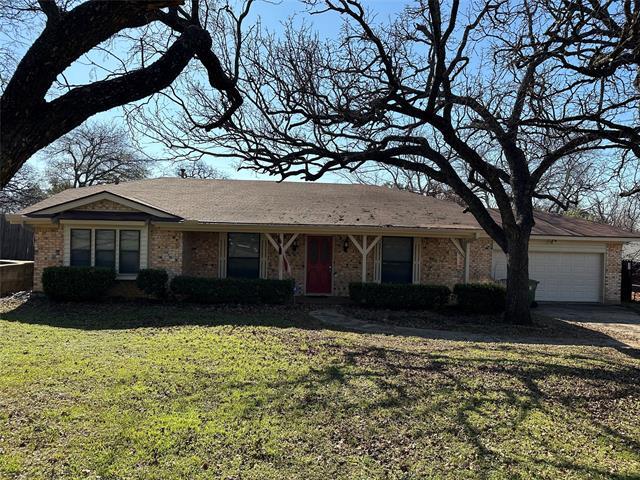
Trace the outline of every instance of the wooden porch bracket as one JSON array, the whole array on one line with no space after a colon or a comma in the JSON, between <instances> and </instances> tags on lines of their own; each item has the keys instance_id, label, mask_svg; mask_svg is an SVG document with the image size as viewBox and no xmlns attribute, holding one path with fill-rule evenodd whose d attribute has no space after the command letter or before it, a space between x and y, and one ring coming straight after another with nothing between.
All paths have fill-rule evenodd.
<instances>
[{"instance_id":1,"label":"wooden porch bracket","mask_svg":"<svg viewBox=\"0 0 640 480\"><path fill-rule=\"evenodd\" d=\"M450 238L451 242L462 256L464 260L464 283L469 283L469 277L470 243L468 240L464 242L464 248L459 238Z\"/></svg>"},{"instance_id":2,"label":"wooden porch bracket","mask_svg":"<svg viewBox=\"0 0 640 480\"><path fill-rule=\"evenodd\" d=\"M363 240L362 244L359 244L355 237L349 233L348 236L351 241L356 247L362 256L362 282L365 283L366 281L367 265L367 256L381 239L381 236L376 236L370 245L367 244L368 239L368 235L363 235Z\"/></svg>"},{"instance_id":3,"label":"wooden porch bracket","mask_svg":"<svg viewBox=\"0 0 640 480\"><path fill-rule=\"evenodd\" d=\"M283 275L284 257L286 252L293 243L298 236L298 233L293 234L291 238L284 244L284 234L279 232L278 237L278 241L276 242L270 233L265 233L265 236L269 242L274 248L278 254L278 271L279 279L283 280Z\"/></svg>"}]
</instances>

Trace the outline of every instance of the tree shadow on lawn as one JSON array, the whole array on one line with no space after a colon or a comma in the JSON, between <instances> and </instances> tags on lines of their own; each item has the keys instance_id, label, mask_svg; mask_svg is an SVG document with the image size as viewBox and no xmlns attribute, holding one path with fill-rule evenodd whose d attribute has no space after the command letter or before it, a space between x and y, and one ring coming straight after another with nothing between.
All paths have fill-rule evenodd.
<instances>
[{"instance_id":1,"label":"tree shadow on lawn","mask_svg":"<svg viewBox=\"0 0 640 480\"><path fill-rule=\"evenodd\" d=\"M25 302L18 302L12 307L0 306L0 318L23 323L89 330L124 329L182 326L219 326L223 325L242 326L258 326L314 330L359 331L348 327L322 323L309 314L316 306L305 304L298 304L279 306L259 305L233 306L209 305L141 300L122 300L114 299L93 303L74 303L54 302L42 297L33 297ZM424 331L418 335L413 328L395 324L387 332L385 321L380 319L380 332L367 332L402 336L486 343L513 343L553 345L608 346L635 358L640 358L640 349L635 349L607 334L549 317L538 318L533 326L522 326L499 323L496 317L486 317L453 319L431 312L426 312L422 318ZM370 311L368 321L376 321L375 316L380 312ZM353 310L356 315L363 310Z\"/></svg>"},{"instance_id":2,"label":"tree shadow on lawn","mask_svg":"<svg viewBox=\"0 0 640 480\"><path fill-rule=\"evenodd\" d=\"M312 329L320 328L319 322L308 315L309 307L293 305L283 306L254 305L240 306L219 306L182 303L166 303L143 300L108 300L92 303L70 302L56 302L40 297L36 297L10 308L0 309L0 318L11 321L65 328L92 330L149 328L154 327L235 325L235 326L264 326L286 328L294 327Z\"/></svg>"},{"instance_id":3,"label":"tree shadow on lawn","mask_svg":"<svg viewBox=\"0 0 640 480\"><path fill-rule=\"evenodd\" d=\"M423 338L444 339L485 343L517 343L526 344L612 347L634 358L640 358L640 350L633 345L625 343L625 339L612 336L605 332L543 314L533 313L533 325L518 325L503 323L501 315L471 315L462 313L454 308L440 311L396 311L369 309L350 306L339 307L338 313L355 320L367 330L402 336L418 336ZM349 328L353 331L360 331L355 324Z\"/></svg>"},{"instance_id":4,"label":"tree shadow on lawn","mask_svg":"<svg viewBox=\"0 0 640 480\"><path fill-rule=\"evenodd\" d=\"M309 369L300 375L271 379L248 377L246 381L225 385L230 390L241 392L263 381L267 384L260 394L235 396L233 402L247 402L241 421L264 418L285 424L280 431L296 442L297 455L324 453L323 461L334 463L336 458L369 458L385 471L403 472L424 468L425 461L436 469L455 470L462 477L471 470L480 470L480 478L488 478L497 470L506 476L577 476L624 479L637 478L627 464L639 465L640 440L634 427L634 407L640 400L640 370L636 361L609 350L583 348L559 349L550 346L500 343L428 343L369 334L367 341L331 336L323 337L314 349L321 358L309 363ZM307 313L307 307L219 307L131 302L108 302L97 304L58 304L35 298L1 314L2 319L25 323L92 330L189 325L258 325L316 330L321 328ZM258 448L249 452L258 461L273 460ZM259 422L250 428L267 437L273 433ZM211 397L215 399L216 391L212 385Z\"/></svg>"},{"instance_id":5,"label":"tree shadow on lawn","mask_svg":"<svg viewBox=\"0 0 640 480\"><path fill-rule=\"evenodd\" d=\"M327 423L317 427L336 444L368 457L389 470L418 465L426 457L462 472L480 469L488 478L494 473L552 476L571 474L591 477L623 479L637 478L630 461L640 466L640 442L633 427L633 406L623 401L640 397L640 370L629 360L618 362L611 353L604 357L595 352L572 358L553 350L543 353L526 346L512 346L500 349L474 345L415 352L387 345L361 347L341 344L333 346L341 354L329 363L302 376L268 384L272 396L262 400L256 410L265 405L303 423L331 410L334 425ZM627 419L625 426L618 423L621 416ZM393 418L392 423L384 423L385 418ZM398 451L406 452L398 458Z\"/></svg>"}]
</instances>

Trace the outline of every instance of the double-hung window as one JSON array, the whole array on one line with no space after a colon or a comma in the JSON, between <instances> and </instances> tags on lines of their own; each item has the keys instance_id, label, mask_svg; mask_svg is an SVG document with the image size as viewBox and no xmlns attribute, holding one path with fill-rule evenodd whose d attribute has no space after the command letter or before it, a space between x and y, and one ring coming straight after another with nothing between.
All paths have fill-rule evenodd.
<instances>
[{"instance_id":1,"label":"double-hung window","mask_svg":"<svg viewBox=\"0 0 640 480\"><path fill-rule=\"evenodd\" d=\"M111 230L95 229L95 267L110 268L115 269L116 245L116 230Z\"/></svg>"},{"instance_id":2,"label":"double-hung window","mask_svg":"<svg viewBox=\"0 0 640 480\"><path fill-rule=\"evenodd\" d=\"M69 228L69 266L93 266L101 268L112 268L120 275L136 275L140 269L142 261L142 253L141 242L143 231L139 229L95 228Z\"/></svg>"},{"instance_id":3,"label":"double-hung window","mask_svg":"<svg viewBox=\"0 0 640 480\"><path fill-rule=\"evenodd\" d=\"M259 278L260 268L260 234L256 233L229 233L227 236L228 241L227 250L227 277L232 278Z\"/></svg>"},{"instance_id":4,"label":"double-hung window","mask_svg":"<svg viewBox=\"0 0 640 480\"><path fill-rule=\"evenodd\" d=\"M120 230L119 253L119 273L124 274L133 274L138 272L140 268L140 230Z\"/></svg>"},{"instance_id":5,"label":"double-hung window","mask_svg":"<svg viewBox=\"0 0 640 480\"><path fill-rule=\"evenodd\" d=\"M92 231L89 229L71 229L70 262L70 266L91 266L91 237Z\"/></svg>"},{"instance_id":6,"label":"double-hung window","mask_svg":"<svg viewBox=\"0 0 640 480\"><path fill-rule=\"evenodd\" d=\"M409 237L383 237L382 244L381 283L412 283L413 271L413 239Z\"/></svg>"}]
</instances>

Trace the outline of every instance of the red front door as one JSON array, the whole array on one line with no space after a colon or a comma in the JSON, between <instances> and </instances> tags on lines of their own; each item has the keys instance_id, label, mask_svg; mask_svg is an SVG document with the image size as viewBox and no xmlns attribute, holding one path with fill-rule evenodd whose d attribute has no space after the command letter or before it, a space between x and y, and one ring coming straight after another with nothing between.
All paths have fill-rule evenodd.
<instances>
[{"instance_id":1,"label":"red front door","mask_svg":"<svg viewBox=\"0 0 640 480\"><path fill-rule=\"evenodd\" d=\"M306 289L308 294L331 294L332 282L332 237L326 236L309 236L307 239L307 270Z\"/></svg>"}]
</instances>

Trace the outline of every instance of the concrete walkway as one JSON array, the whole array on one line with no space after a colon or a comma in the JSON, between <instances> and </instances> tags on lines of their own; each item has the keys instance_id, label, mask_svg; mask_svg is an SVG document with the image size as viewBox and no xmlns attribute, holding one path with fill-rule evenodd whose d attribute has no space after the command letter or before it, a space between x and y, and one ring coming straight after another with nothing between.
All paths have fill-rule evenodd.
<instances>
[{"instance_id":1,"label":"concrete walkway","mask_svg":"<svg viewBox=\"0 0 640 480\"><path fill-rule=\"evenodd\" d=\"M550 338L539 336L519 336L497 335L485 333L477 333L460 331L444 330L397 326L388 324L369 322L347 316L334 309L318 309L309 313L322 324L328 327L332 327L355 332L413 337L459 341L496 343L497 342L528 344L588 345L627 348L632 346L625 342L621 342L616 339L601 335L595 335L582 338L577 336L569 338L555 337Z\"/></svg>"},{"instance_id":2,"label":"concrete walkway","mask_svg":"<svg viewBox=\"0 0 640 480\"><path fill-rule=\"evenodd\" d=\"M540 304L537 313L548 317L607 335L616 339L631 347L640 348L640 315L635 311L622 305L580 304L567 304Z\"/></svg>"}]
</instances>

